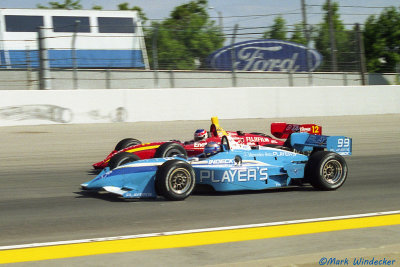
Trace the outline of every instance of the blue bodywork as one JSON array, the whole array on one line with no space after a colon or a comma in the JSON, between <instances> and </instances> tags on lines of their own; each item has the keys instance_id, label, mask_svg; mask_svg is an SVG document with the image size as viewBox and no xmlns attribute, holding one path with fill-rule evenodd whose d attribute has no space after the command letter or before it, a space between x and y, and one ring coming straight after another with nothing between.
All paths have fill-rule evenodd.
<instances>
[{"instance_id":1,"label":"blue bodywork","mask_svg":"<svg viewBox=\"0 0 400 267\"><path fill-rule=\"evenodd\" d=\"M314 148L321 148L344 155L351 155L352 146L351 139L343 136L318 136L305 133L293 133L291 137L291 144L294 150L290 151L286 149L260 146L254 147L244 146L228 149L222 145L222 151L217 154L207 158L197 157L187 159L178 157L170 158L155 158L128 163L111 170L107 167L94 179L81 185L84 190L104 190L121 196L125 198L157 198L155 186L156 174L159 167L168 160L177 159L187 162L191 165L195 173L196 185L208 185L219 191L260 190L271 188L284 187L290 185L293 180L304 178L305 168L309 158L304 152L310 151Z\"/></svg>"}]
</instances>

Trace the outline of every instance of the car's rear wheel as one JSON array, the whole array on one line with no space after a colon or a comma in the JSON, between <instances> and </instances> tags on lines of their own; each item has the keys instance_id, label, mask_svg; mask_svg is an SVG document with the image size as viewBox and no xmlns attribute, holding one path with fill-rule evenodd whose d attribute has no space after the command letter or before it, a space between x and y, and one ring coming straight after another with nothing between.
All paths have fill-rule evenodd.
<instances>
[{"instance_id":1,"label":"car's rear wheel","mask_svg":"<svg viewBox=\"0 0 400 267\"><path fill-rule=\"evenodd\" d=\"M131 146L138 145L142 144L142 142L136 139L132 138L127 138L118 142L115 148L116 151L118 151L126 148Z\"/></svg>"},{"instance_id":2,"label":"car's rear wheel","mask_svg":"<svg viewBox=\"0 0 400 267\"><path fill-rule=\"evenodd\" d=\"M179 160L169 160L162 164L157 171L155 184L157 193L161 195L167 199L176 201L183 200L191 194L194 189L195 185L195 176L194 171L190 164L186 162Z\"/></svg>"},{"instance_id":3,"label":"car's rear wheel","mask_svg":"<svg viewBox=\"0 0 400 267\"><path fill-rule=\"evenodd\" d=\"M108 167L112 170L119 166L123 165L127 163L132 162L139 160L140 160L140 157L134 154L126 152L121 152L111 157L111 158L108 164Z\"/></svg>"},{"instance_id":4,"label":"car's rear wheel","mask_svg":"<svg viewBox=\"0 0 400 267\"><path fill-rule=\"evenodd\" d=\"M310 156L306 169L306 175L308 179L312 186L318 189L323 190L333 190L337 189L343 185L347 177L348 170L347 165L344 158L338 154L333 152L325 151L317 151Z\"/></svg>"},{"instance_id":5,"label":"car's rear wheel","mask_svg":"<svg viewBox=\"0 0 400 267\"><path fill-rule=\"evenodd\" d=\"M155 153L154 157L156 158L173 157L171 156L182 155L183 157L187 157L187 153L183 146L175 142L166 142L158 147Z\"/></svg>"}]
</instances>

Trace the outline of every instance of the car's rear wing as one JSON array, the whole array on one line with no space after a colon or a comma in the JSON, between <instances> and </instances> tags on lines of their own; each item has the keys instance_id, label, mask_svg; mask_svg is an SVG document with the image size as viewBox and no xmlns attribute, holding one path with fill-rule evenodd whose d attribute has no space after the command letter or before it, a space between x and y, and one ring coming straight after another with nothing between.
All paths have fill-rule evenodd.
<instances>
[{"instance_id":1,"label":"car's rear wing","mask_svg":"<svg viewBox=\"0 0 400 267\"><path fill-rule=\"evenodd\" d=\"M304 132L316 135L321 135L322 133L322 126L321 126L314 124L289 124L282 122L273 122L275 123L271 123L271 134L277 138L282 139L286 139L293 133L300 132Z\"/></svg>"},{"instance_id":2,"label":"car's rear wing","mask_svg":"<svg viewBox=\"0 0 400 267\"><path fill-rule=\"evenodd\" d=\"M299 151L305 152L306 151L311 151L315 148L322 148L328 151L332 151L337 153L341 155L352 155L352 138L347 137L343 136L335 136L315 135L307 133L293 133L290 140L293 148Z\"/></svg>"}]
</instances>

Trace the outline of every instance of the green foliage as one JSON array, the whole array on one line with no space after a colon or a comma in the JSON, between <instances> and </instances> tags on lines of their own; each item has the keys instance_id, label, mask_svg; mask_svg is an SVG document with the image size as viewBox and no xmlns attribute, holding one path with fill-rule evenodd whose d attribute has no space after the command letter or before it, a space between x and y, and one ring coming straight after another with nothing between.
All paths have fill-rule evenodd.
<instances>
[{"instance_id":1,"label":"green foliage","mask_svg":"<svg viewBox=\"0 0 400 267\"><path fill-rule=\"evenodd\" d=\"M222 47L224 39L220 30L209 18L207 11L207 0L196 0L176 7L171 13L169 18L159 23L153 23L152 28L146 31L146 42L150 60L152 60L152 45L155 37L157 42L157 49L159 69L197 69L196 61L200 61L200 67L205 67L205 60L210 53Z\"/></svg>"},{"instance_id":2,"label":"green foliage","mask_svg":"<svg viewBox=\"0 0 400 267\"><path fill-rule=\"evenodd\" d=\"M295 24L295 26L294 30L290 39L290 41L301 44L305 45L307 44L307 40L305 36L304 35L303 25L301 24Z\"/></svg>"},{"instance_id":3,"label":"green foliage","mask_svg":"<svg viewBox=\"0 0 400 267\"><path fill-rule=\"evenodd\" d=\"M370 16L365 23L364 44L366 53L367 65L368 72L397 72L396 66L398 67L400 63L400 8L391 7L385 9L378 17Z\"/></svg>"},{"instance_id":4,"label":"green foliage","mask_svg":"<svg viewBox=\"0 0 400 267\"><path fill-rule=\"evenodd\" d=\"M104 7L97 5L92 6L92 9L95 10L102 10L103 8Z\"/></svg>"},{"instance_id":5,"label":"green foliage","mask_svg":"<svg viewBox=\"0 0 400 267\"><path fill-rule=\"evenodd\" d=\"M82 5L80 4L80 0L75 0L77 1L71 0L65 0L64 3L61 3L53 1L48 3L49 5L49 7L44 6L39 4L37 4L37 8L48 9L82 9Z\"/></svg>"},{"instance_id":6,"label":"green foliage","mask_svg":"<svg viewBox=\"0 0 400 267\"><path fill-rule=\"evenodd\" d=\"M119 3L118 8L119 10L130 11L128 10L137 11L139 16L139 17L143 23L147 22L148 18L146 17L144 12L143 11L140 7L136 6L130 8L128 2L125 2L120 4Z\"/></svg>"},{"instance_id":7,"label":"green foliage","mask_svg":"<svg viewBox=\"0 0 400 267\"><path fill-rule=\"evenodd\" d=\"M286 22L282 17L283 16L278 16L274 19L274 23L271 27L271 30L265 32L263 38L266 39L272 39L283 40L287 40L286 35L287 31Z\"/></svg>"},{"instance_id":8,"label":"green foliage","mask_svg":"<svg viewBox=\"0 0 400 267\"><path fill-rule=\"evenodd\" d=\"M290 38L287 37L287 34L288 30L286 25L286 21L281 17L283 16L277 16L274 20L274 24L272 25L270 30L265 32L263 35L263 39L267 39L288 40L297 43L303 44L307 44L307 41L305 36L304 35L303 25L302 24L298 24L294 25L294 29Z\"/></svg>"},{"instance_id":9,"label":"green foliage","mask_svg":"<svg viewBox=\"0 0 400 267\"><path fill-rule=\"evenodd\" d=\"M331 9L333 29L335 37L335 44L337 52L337 59L338 71L353 71L357 69L357 63L356 44L354 36L355 35L354 31L346 30L338 12L339 6L337 2L331 3ZM324 61L321 68L325 70L331 70L331 52L329 20L329 8L327 0L323 6L323 10L326 12L322 22L317 29L316 36L314 36L315 46L318 51L323 55Z\"/></svg>"}]
</instances>

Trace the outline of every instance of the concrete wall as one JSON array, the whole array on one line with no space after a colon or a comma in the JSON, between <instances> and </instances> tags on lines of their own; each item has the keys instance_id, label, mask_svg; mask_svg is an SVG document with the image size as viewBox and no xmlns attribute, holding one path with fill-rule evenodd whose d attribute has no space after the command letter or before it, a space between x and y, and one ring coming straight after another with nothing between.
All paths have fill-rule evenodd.
<instances>
[{"instance_id":1,"label":"concrete wall","mask_svg":"<svg viewBox=\"0 0 400 267\"><path fill-rule=\"evenodd\" d=\"M187 120L206 120L213 116L218 116L223 119L246 118L268 118L322 116L355 115L400 113L400 86L329 86L319 87L246 87L224 88L188 88L132 90L121 89L111 90L0 90L0 126L63 123L90 123Z\"/></svg>"},{"instance_id":2,"label":"concrete wall","mask_svg":"<svg viewBox=\"0 0 400 267\"><path fill-rule=\"evenodd\" d=\"M221 88L234 86L231 72L182 71L160 71L156 73L152 71L128 70L78 70L77 75L79 89L96 89L100 88L115 89L188 88L204 88L217 87ZM245 72L236 72L236 87L241 87L245 86L256 87L274 86L278 87L287 86L309 86L309 77L307 73L295 73L291 75L287 73ZM0 70L0 90L17 90L38 89L38 75L36 71L18 70L3 70ZM357 73L313 73L312 78L311 85L316 86L352 86L361 85L360 75ZM73 72L70 70L51 70L51 78L52 89L56 90L73 89ZM369 74L367 78L369 85L384 85L395 84L396 74Z\"/></svg>"}]
</instances>

